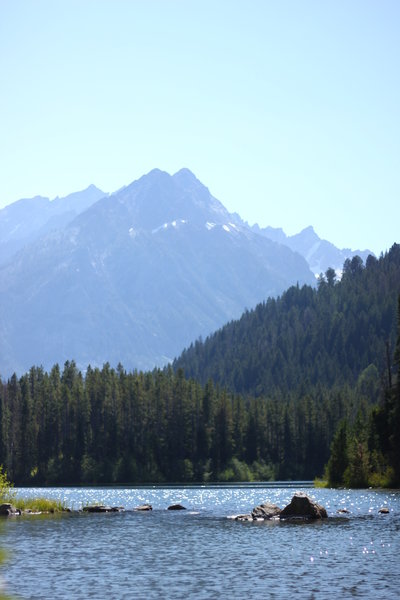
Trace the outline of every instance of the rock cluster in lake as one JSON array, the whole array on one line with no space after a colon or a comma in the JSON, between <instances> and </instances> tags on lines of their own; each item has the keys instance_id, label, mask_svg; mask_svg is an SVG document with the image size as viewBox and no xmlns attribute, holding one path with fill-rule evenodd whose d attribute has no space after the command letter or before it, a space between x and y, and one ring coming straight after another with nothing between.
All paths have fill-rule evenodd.
<instances>
[{"instance_id":1,"label":"rock cluster in lake","mask_svg":"<svg viewBox=\"0 0 400 600\"><path fill-rule=\"evenodd\" d=\"M234 520L241 521L258 521L273 520L300 519L302 520L327 518L327 512L325 508L311 499L305 494L301 492L297 492L293 497L290 503L283 509L272 503L266 502L254 508L251 513L247 514L237 515Z\"/></svg>"}]
</instances>

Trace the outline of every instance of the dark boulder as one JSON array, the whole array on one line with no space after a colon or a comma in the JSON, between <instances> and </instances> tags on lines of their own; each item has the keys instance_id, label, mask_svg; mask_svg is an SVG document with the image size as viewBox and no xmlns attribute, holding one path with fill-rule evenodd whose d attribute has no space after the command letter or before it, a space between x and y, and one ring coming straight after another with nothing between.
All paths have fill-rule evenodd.
<instances>
[{"instance_id":1,"label":"dark boulder","mask_svg":"<svg viewBox=\"0 0 400 600\"><path fill-rule=\"evenodd\" d=\"M0 515L5 516L12 516L21 515L21 511L11 504L9 503L3 503L1 504L0 505Z\"/></svg>"},{"instance_id":2,"label":"dark boulder","mask_svg":"<svg viewBox=\"0 0 400 600\"><path fill-rule=\"evenodd\" d=\"M234 520L237 521L245 522L252 521L254 520L251 514L241 514L233 517Z\"/></svg>"},{"instance_id":3,"label":"dark boulder","mask_svg":"<svg viewBox=\"0 0 400 600\"><path fill-rule=\"evenodd\" d=\"M279 516L281 512L281 508L276 505L271 503L266 502L254 508L251 514L253 520L259 520L261 519L266 520L274 518Z\"/></svg>"},{"instance_id":4,"label":"dark boulder","mask_svg":"<svg viewBox=\"0 0 400 600\"><path fill-rule=\"evenodd\" d=\"M173 511L182 510L186 510L186 509L183 505L179 504L173 504L168 507L168 510L175 510Z\"/></svg>"},{"instance_id":5,"label":"dark boulder","mask_svg":"<svg viewBox=\"0 0 400 600\"><path fill-rule=\"evenodd\" d=\"M312 500L305 494L301 492L297 492L293 497L289 505L288 505L281 511L280 516L281 519L291 519L295 518L310 519L319 519L328 517L326 509Z\"/></svg>"}]
</instances>

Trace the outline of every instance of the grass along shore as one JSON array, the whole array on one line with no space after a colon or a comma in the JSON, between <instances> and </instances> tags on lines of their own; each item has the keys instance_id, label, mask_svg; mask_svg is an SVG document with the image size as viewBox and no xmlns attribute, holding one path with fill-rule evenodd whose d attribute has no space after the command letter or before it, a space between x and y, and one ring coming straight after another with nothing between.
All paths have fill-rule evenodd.
<instances>
[{"instance_id":1,"label":"grass along shore","mask_svg":"<svg viewBox=\"0 0 400 600\"><path fill-rule=\"evenodd\" d=\"M22 512L29 513L55 513L64 512L66 509L65 505L59 500L48 499L43 497L25 498L18 498L13 485L7 478L7 474L0 464L0 504L10 504L14 507Z\"/></svg>"}]
</instances>

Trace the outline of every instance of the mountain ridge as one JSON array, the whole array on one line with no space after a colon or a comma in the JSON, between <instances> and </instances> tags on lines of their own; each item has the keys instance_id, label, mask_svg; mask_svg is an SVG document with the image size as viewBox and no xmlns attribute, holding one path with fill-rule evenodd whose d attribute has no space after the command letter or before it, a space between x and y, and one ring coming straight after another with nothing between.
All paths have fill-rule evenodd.
<instances>
[{"instance_id":1,"label":"mountain ridge","mask_svg":"<svg viewBox=\"0 0 400 600\"><path fill-rule=\"evenodd\" d=\"M0 265L6 263L12 256L26 245L56 229L64 227L77 216L100 198L107 194L92 184L83 190L69 194L64 197L57 197L52 200L42 196L36 196L19 200L0 210Z\"/></svg>"},{"instance_id":2,"label":"mountain ridge","mask_svg":"<svg viewBox=\"0 0 400 600\"><path fill-rule=\"evenodd\" d=\"M319 237L316 233L313 226L309 225L298 233L291 236L287 236L282 228L278 228L268 227L262 228L257 224L250 227L255 231L279 243L286 245L293 250L300 253L308 262L313 273L317 276L324 273L329 268L333 268L340 277L344 260L358 256L365 261L369 255L375 255L371 250L353 250L349 248L345 248L339 249L330 242Z\"/></svg>"}]
</instances>

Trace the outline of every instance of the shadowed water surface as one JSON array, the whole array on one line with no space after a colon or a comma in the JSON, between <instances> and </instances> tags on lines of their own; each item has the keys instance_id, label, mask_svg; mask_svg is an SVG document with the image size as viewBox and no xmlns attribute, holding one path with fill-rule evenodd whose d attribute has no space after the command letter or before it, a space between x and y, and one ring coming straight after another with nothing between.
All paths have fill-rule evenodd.
<instances>
[{"instance_id":1,"label":"shadowed water surface","mask_svg":"<svg viewBox=\"0 0 400 600\"><path fill-rule=\"evenodd\" d=\"M1 546L9 550L9 559L2 570L7 589L21 598L57 599L63 598L248 598L300 596L304 598L398 598L400 575L400 493L392 492L306 489L298 486L327 508L329 519L308 523L241 523L225 518L230 515L250 511L255 505L267 500L283 507L289 502L294 492L293 487L239 486L241 487L97 488L63 488L18 490L21 496L43 495L64 500L67 505L76 509L93 502L124 506L129 509L146 502L152 503L154 511L146 513L132 512L104 514L75 513L53 517L29 517L6 519L1 526ZM181 502L189 510L174 512L165 510L173 502ZM387 516L377 512L384 505L391 510ZM339 517L337 510L345 507L350 513Z\"/></svg>"}]
</instances>

